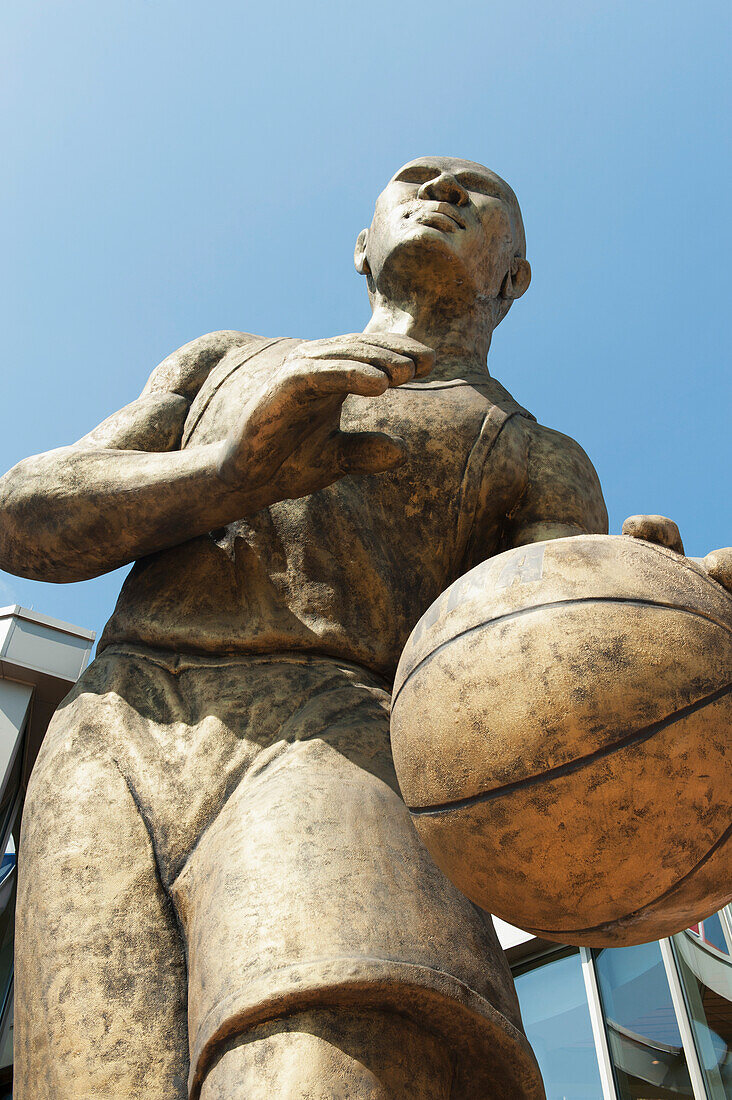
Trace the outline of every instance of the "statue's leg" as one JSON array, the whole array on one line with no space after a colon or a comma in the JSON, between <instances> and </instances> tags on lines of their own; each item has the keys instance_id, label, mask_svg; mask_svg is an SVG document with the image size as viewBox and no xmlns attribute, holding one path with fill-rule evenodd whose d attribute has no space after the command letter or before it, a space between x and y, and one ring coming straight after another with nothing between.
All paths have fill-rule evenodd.
<instances>
[{"instance_id":1,"label":"statue's leg","mask_svg":"<svg viewBox=\"0 0 732 1100\"><path fill-rule=\"evenodd\" d=\"M19 889L16 948L14 1097L21 1100L183 1100L187 1095L186 975L184 957L172 907L160 884L150 839L129 788L113 760L104 757L84 718L91 697L84 695L58 712L32 778L24 813L19 862Z\"/></svg>"},{"instance_id":2,"label":"statue's leg","mask_svg":"<svg viewBox=\"0 0 732 1100\"><path fill-rule=\"evenodd\" d=\"M449 1100L455 1064L443 1040L392 1012L323 1009L304 1012L257 1028L227 1045L207 1075L200 1100L273 1100L392 1100Z\"/></svg>"},{"instance_id":3,"label":"statue's leg","mask_svg":"<svg viewBox=\"0 0 732 1100\"><path fill-rule=\"evenodd\" d=\"M510 972L490 921L441 875L419 840L406 807L389 780L388 697L360 674L323 662L302 662L299 698L285 685L293 702L288 719L278 727L289 739L271 742L239 778L169 888L188 941L191 1100L315 1100L338 1097L431 1100L538 1100L543 1094L538 1071L522 1029ZM246 729L264 738L262 728L285 689L279 681L295 660L250 663L240 671L243 687L269 701Z\"/></svg>"}]
</instances>

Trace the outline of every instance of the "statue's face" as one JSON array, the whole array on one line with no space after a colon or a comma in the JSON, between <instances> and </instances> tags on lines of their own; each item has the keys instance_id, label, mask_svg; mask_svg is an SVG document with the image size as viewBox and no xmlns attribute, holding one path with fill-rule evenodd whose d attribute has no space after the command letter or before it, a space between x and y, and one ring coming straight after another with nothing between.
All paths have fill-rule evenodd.
<instances>
[{"instance_id":1,"label":"statue's face","mask_svg":"<svg viewBox=\"0 0 732 1100\"><path fill-rule=\"evenodd\" d=\"M372 223L364 242L366 259L375 283L386 295L397 289L393 280L448 279L454 284L463 284L474 293L496 297L514 255L523 251L523 240L517 242L516 235L522 234L517 201L508 185L494 173L478 163L449 157L422 157L410 162L398 171L378 198Z\"/></svg>"}]
</instances>

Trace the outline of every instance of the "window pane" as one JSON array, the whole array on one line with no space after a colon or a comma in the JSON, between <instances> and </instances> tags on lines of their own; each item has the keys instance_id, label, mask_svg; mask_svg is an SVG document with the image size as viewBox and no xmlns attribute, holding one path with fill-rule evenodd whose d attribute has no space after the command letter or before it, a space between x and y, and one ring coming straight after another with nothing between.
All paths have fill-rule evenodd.
<instances>
[{"instance_id":1,"label":"window pane","mask_svg":"<svg viewBox=\"0 0 732 1100\"><path fill-rule=\"evenodd\" d=\"M602 1100L602 1092L579 954L575 952L539 965L518 975L515 979L525 1030L538 1061L544 1080L547 1100Z\"/></svg>"},{"instance_id":2,"label":"window pane","mask_svg":"<svg viewBox=\"0 0 732 1100\"><path fill-rule=\"evenodd\" d=\"M697 1049L712 1097L732 1097L732 963L711 950L688 932L673 937L674 954L681 974L687 1005L692 1022Z\"/></svg>"},{"instance_id":3,"label":"window pane","mask_svg":"<svg viewBox=\"0 0 732 1100\"><path fill-rule=\"evenodd\" d=\"M0 1100L3 1096L4 1068L12 1065L13 1057L12 1034L12 993L16 883L16 865L15 844L11 835L3 860L0 863Z\"/></svg>"},{"instance_id":4,"label":"window pane","mask_svg":"<svg viewBox=\"0 0 732 1100\"><path fill-rule=\"evenodd\" d=\"M0 885L0 1020L9 996L13 978L14 948L14 930L16 887L16 875L14 871L4 877Z\"/></svg>"},{"instance_id":5,"label":"window pane","mask_svg":"<svg viewBox=\"0 0 732 1100\"><path fill-rule=\"evenodd\" d=\"M718 950L725 954L730 954L729 949L723 929L719 914L714 914L713 916L706 919L693 926L690 931L696 934L704 942L713 946Z\"/></svg>"},{"instance_id":6,"label":"window pane","mask_svg":"<svg viewBox=\"0 0 732 1100\"><path fill-rule=\"evenodd\" d=\"M14 1006L12 998L8 1007L8 1015L5 1027L5 1035L0 1041L0 1073L3 1068L13 1066ZM0 1100L3 1094L2 1085L0 1085Z\"/></svg>"},{"instance_id":7,"label":"window pane","mask_svg":"<svg viewBox=\"0 0 732 1100\"><path fill-rule=\"evenodd\" d=\"M618 1093L622 1100L663 1100L667 1098L694 1097L658 942L635 947L598 950L594 954L611 1056L613 1062Z\"/></svg>"}]
</instances>

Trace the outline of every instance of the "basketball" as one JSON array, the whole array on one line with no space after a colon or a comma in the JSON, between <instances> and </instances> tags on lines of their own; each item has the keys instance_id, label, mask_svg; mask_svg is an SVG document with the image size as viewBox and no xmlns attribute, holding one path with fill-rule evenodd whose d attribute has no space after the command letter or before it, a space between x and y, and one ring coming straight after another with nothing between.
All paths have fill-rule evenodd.
<instances>
[{"instance_id":1,"label":"basketball","mask_svg":"<svg viewBox=\"0 0 732 1100\"><path fill-rule=\"evenodd\" d=\"M669 936L718 910L732 899L732 755L729 751L732 710L732 597L695 562L673 551L632 537L588 535L538 543L498 554L456 581L427 611L410 636L398 666L392 702L392 748L401 791L418 832L439 868L472 901L499 917L543 938L587 946L625 946Z\"/></svg>"}]
</instances>

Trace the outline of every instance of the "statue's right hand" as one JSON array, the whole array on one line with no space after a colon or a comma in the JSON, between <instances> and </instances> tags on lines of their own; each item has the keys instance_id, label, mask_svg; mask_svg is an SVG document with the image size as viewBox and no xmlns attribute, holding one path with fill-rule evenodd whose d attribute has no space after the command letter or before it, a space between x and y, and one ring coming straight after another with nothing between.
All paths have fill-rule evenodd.
<instances>
[{"instance_id":1,"label":"statue's right hand","mask_svg":"<svg viewBox=\"0 0 732 1100\"><path fill-rule=\"evenodd\" d=\"M433 368L434 352L418 342L402 335L359 333L299 344L277 370L251 396L236 427L222 445L218 473L224 482L249 492L266 485L276 499L293 498L309 494L347 474L383 472L401 463L405 457L404 444L398 437L381 432L344 432L340 430L340 412L347 395L377 398L389 389L426 374Z\"/></svg>"}]
</instances>

